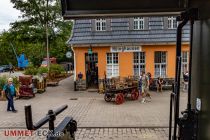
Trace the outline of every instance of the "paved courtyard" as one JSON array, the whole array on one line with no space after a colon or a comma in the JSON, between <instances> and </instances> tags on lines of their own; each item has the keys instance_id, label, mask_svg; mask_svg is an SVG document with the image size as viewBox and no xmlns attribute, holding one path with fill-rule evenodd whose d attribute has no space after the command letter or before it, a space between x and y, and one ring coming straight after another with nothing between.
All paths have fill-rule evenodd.
<instances>
[{"instance_id":1,"label":"paved courtyard","mask_svg":"<svg viewBox=\"0 0 210 140\"><path fill-rule=\"evenodd\" d=\"M6 112L6 102L1 100L0 105L0 137L4 138L3 137L1 132L8 128L13 129L25 129L24 105L28 104L32 104L33 120L35 123L47 113L48 109L55 109L63 105L67 104L68 108L56 118L56 125L66 116L72 116L78 123L79 128L76 134L76 139L93 139L97 140L118 139L133 140L137 139L154 140L158 140L167 139L168 132L169 112L169 103L170 91L161 93L151 92L152 98L152 102L146 103L144 104L140 103L140 100L136 101L127 101L120 105L117 105L113 102L108 103L104 101L102 94L94 93L96 92L73 91L73 76L60 82L59 86L55 87L51 87L47 88L47 92L40 94L36 94L36 97L31 99L21 99L15 101L15 106L19 113ZM181 111L185 108L187 97L187 93L181 93ZM45 128L49 125L46 125L42 128ZM9 137L4 137L5 140ZM35 139L41 139L39 138L32 138Z\"/></svg>"}]
</instances>

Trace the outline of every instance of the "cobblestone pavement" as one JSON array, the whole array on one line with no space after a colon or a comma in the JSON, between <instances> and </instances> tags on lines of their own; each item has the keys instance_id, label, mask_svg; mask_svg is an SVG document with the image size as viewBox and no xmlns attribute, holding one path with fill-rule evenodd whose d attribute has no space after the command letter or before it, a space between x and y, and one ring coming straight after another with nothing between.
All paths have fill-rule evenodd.
<instances>
[{"instance_id":1,"label":"cobblestone pavement","mask_svg":"<svg viewBox=\"0 0 210 140\"><path fill-rule=\"evenodd\" d=\"M76 133L75 138L77 140L167 140L168 138L168 128L79 128ZM37 136L36 132L35 134L31 136L21 136L23 137L17 136L11 136L9 137L4 135L8 135L9 133L9 131L0 129L0 134L1 140L44 140L47 138L43 136ZM43 130L40 131L44 132ZM16 129L11 129L14 130Z\"/></svg>"},{"instance_id":2,"label":"cobblestone pavement","mask_svg":"<svg viewBox=\"0 0 210 140\"><path fill-rule=\"evenodd\" d=\"M78 129L78 131L76 135L76 139L81 140L167 140L168 138L168 129L166 128L104 128L94 129L88 128L90 129Z\"/></svg>"},{"instance_id":3,"label":"cobblestone pavement","mask_svg":"<svg viewBox=\"0 0 210 140\"><path fill-rule=\"evenodd\" d=\"M28 104L32 104L33 120L35 123L46 114L49 109L56 109L62 105L67 104L68 108L56 118L55 124L57 125L65 116L72 116L78 123L78 127L83 127L77 131L77 139L95 139L92 137L98 137L104 140L109 139L125 139L120 133L121 129L126 132L125 135L133 138L130 139L138 139L138 137L144 138L144 136L141 132L147 129L139 129L143 127L148 128L153 127L158 129L149 129L148 136L145 136L145 138L149 140L154 138L155 137L159 138L160 136L158 132L166 132L168 129L159 129L161 127L168 128L169 108L169 104L170 92L165 92L161 93L151 92L152 97L152 101L141 105L140 100L134 101L129 100L120 105L116 105L113 101L108 103L104 101L103 96L104 95L93 92L73 91L73 77L69 78L64 80L59 83L59 86L47 88L47 92L40 94L36 94L36 97L31 99L21 99L15 101L15 106L19 113L6 112L6 108L7 102L3 101L0 101L0 126L1 130L9 128L25 128L24 105ZM186 105L187 95L186 93L181 93L181 100L180 104L181 106L180 110L184 109ZM98 127L100 131L104 131L102 135L98 136L96 132ZM135 135L129 133L123 128L128 128L128 130L135 131ZM117 138L114 133L109 133L109 130L117 131ZM101 127L106 127L111 129L108 129L108 136L105 132L106 128ZM94 130L93 134L88 132L92 130ZM84 133L84 138L82 134L80 133ZM85 134L89 135L87 138ZM46 128L49 125L45 125Z\"/></svg>"}]
</instances>

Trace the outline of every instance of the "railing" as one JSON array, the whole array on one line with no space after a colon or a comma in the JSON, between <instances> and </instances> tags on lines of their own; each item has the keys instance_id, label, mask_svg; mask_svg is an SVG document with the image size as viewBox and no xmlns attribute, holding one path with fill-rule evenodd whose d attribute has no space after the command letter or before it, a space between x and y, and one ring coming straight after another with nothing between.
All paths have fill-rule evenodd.
<instances>
[{"instance_id":1,"label":"railing","mask_svg":"<svg viewBox=\"0 0 210 140\"><path fill-rule=\"evenodd\" d=\"M49 122L49 132L50 132L47 137L48 140L53 140L62 139L62 137L65 137L65 139L72 140L76 139L75 138L75 132L77 129L77 122L71 117L65 117L65 118L55 129L54 122L56 120L56 116L58 115L66 109L67 109L68 106L66 105L62 106L54 111L53 110L49 110L47 115L39 121L37 123L33 124L32 113L31 105L26 105L25 108L25 117L26 125L28 130L36 130L38 129L48 122ZM61 132L65 135L53 135L56 134L61 133ZM70 134L71 135L67 136L68 134L65 132L69 132ZM63 133L64 132L66 133Z\"/></svg>"}]
</instances>

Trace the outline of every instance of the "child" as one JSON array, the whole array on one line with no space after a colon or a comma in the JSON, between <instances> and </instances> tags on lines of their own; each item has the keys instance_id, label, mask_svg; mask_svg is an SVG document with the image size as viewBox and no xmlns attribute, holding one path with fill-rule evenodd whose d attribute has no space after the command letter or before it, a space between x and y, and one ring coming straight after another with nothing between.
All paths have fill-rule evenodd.
<instances>
[{"instance_id":1,"label":"child","mask_svg":"<svg viewBox=\"0 0 210 140\"><path fill-rule=\"evenodd\" d=\"M159 77L158 76L157 83L157 92L162 92L162 88L163 80Z\"/></svg>"}]
</instances>

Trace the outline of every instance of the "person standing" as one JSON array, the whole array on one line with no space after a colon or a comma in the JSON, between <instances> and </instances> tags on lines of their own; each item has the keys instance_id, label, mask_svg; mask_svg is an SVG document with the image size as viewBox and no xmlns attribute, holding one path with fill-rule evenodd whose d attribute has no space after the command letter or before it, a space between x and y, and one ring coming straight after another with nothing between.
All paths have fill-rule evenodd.
<instances>
[{"instance_id":1,"label":"person standing","mask_svg":"<svg viewBox=\"0 0 210 140\"><path fill-rule=\"evenodd\" d=\"M141 74L142 76L142 72L139 77L138 86L139 96L142 96L142 78Z\"/></svg>"},{"instance_id":2,"label":"person standing","mask_svg":"<svg viewBox=\"0 0 210 140\"><path fill-rule=\"evenodd\" d=\"M10 62L9 67L10 74L13 73L14 73L13 66Z\"/></svg>"},{"instance_id":3,"label":"person standing","mask_svg":"<svg viewBox=\"0 0 210 140\"><path fill-rule=\"evenodd\" d=\"M141 83L141 89L142 101L140 102L145 103L146 101L146 99L144 98L149 97L151 100L151 97L149 93L148 94L149 84L149 79L147 75L146 75L144 71L141 73L141 81L140 79Z\"/></svg>"},{"instance_id":4,"label":"person standing","mask_svg":"<svg viewBox=\"0 0 210 140\"><path fill-rule=\"evenodd\" d=\"M184 91L188 90L188 86L189 78L189 74L187 70L183 75L184 82L183 91Z\"/></svg>"},{"instance_id":5,"label":"person standing","mask_svg":"<svg viewBox=\"0 0 210 140\"><path fill-rule=\"evenodd\" d=\"M18 111L14 108L14 98L16 95L16 94L20 95L19 94L15 87L13 83L13 79L12 78L8 78L8 83L4 85L3 89L2 94L5 94L8 101L7 110L7 111L11 111L15 113Z\"/></svg>"}]
</instances>

